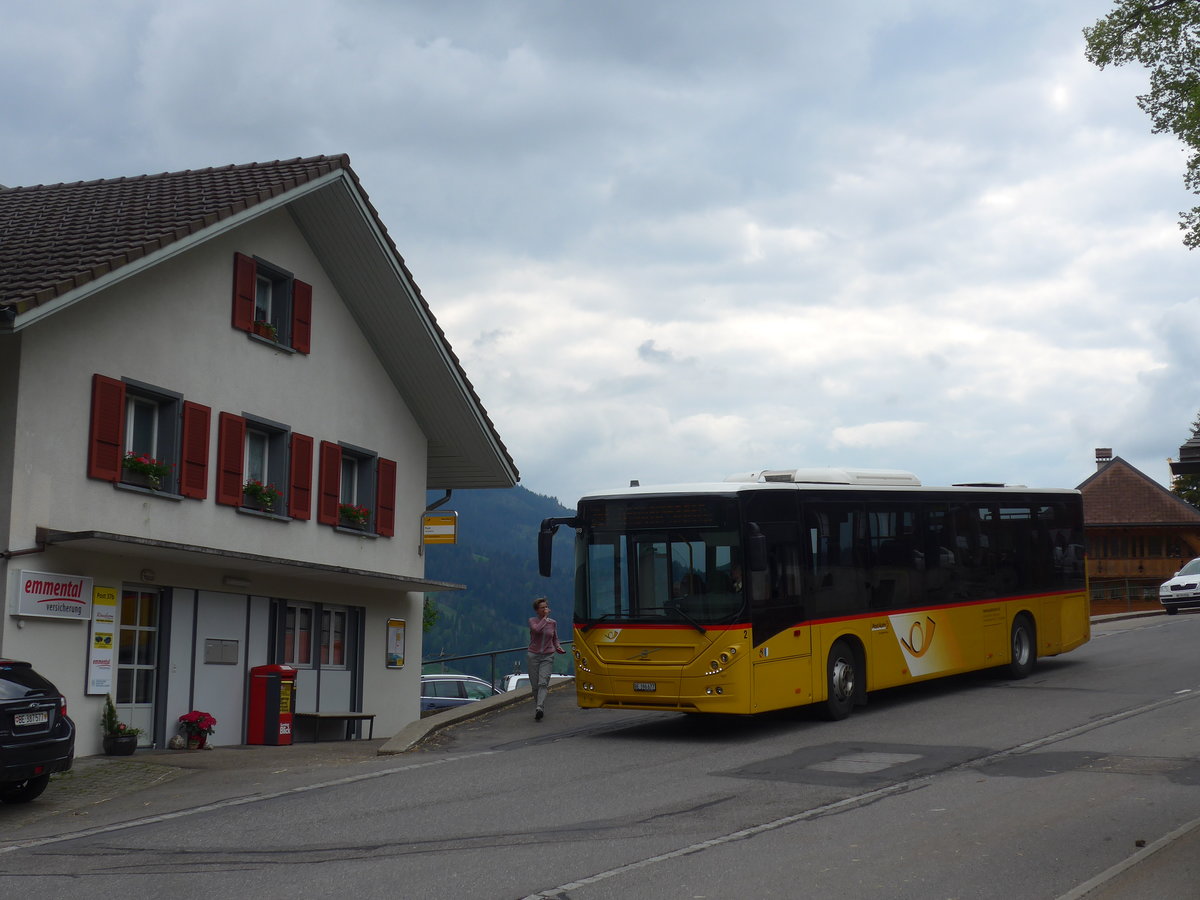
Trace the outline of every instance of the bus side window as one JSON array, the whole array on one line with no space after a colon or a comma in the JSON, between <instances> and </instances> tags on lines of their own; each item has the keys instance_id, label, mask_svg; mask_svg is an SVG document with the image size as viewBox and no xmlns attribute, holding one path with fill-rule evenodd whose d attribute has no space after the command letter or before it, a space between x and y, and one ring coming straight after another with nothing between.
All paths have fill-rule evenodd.
<instances>
[{"instance_id":1,"label":"bus side window","mask_svg":"<svg viewBox=\"0 0 1200 900\"><path fill-rule=\"evenodd\" d=\"M866 609L861 560L865 559L867 550L864 515L857 505L842 503L815 503L808 506L804 519L811 555L809 570L811 588L806 599L808 618L822 618L857 613Z\"/></svg>"}]
</instances>

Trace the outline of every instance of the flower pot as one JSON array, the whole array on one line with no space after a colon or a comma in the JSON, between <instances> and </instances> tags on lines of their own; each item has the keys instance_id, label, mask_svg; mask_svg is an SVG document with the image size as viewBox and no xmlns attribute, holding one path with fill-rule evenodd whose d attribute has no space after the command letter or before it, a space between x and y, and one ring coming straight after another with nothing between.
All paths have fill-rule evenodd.
<instances>
[{"instance_id":1,"label":"flower pot","mask_svg":"<svg viewBox=\"0 0 1200 900\"><path fill-rule=\"evenodd\" d=\"M158 491L161 487L161 479L146 472L136 471L127 468L122 471L122 482L128 484L147 488Z\"/></svg>"},{"instance_id":2,"label":"flower pot","mask_svg":"<svg viewBox=\"0 0 1200 900\"><path fill-rule=\"evenodd\" d=\"M106 755L123 756L132 755L137 747L138 739L136 735L107 735L103 737L103 749Z\"/></svg>"},{"instance_id":3,"label":"flower pot","mask_svg":"<svg viewBox=\"0 0 1200 900\"><path fill-rule=\"evenodd\" d=\"M206 745L207 736L204 732L199 734L192 734L187 736L187 743L188 749L204 749Z\"/></svg>"},{"instance_id":4,"label":"flower pot","mask_svg":"<svg viewBox=\"0 0 1200 900\"><path fill-rule=\"evenodd\" d=\"M364 530L366 527L366 522L357 518L341 516L339 520L339 524L341 527L358 530Z\"/></svg>"},{"instance_id":5,"label":"flower pot","mask_svg":"<svg viewBox=\"0 0 1200 900\"><path fill-rule=\"evenodd\" d=\"M273 341L277 340L277 330L271 326L264 323L256 322L252 325L253 333L259 336L267 339Z\"/></svg>"},{"instance_id":6,"label":"flower pot","mask_svg":"<svg viewBox=\"0 0 1200 900\"><path fill-rule=\"evenodd\" d=\"M244 494L242 507L270 513L274 511L274 503L263 500L249 494Z\"/></svg>"}]
</instances>

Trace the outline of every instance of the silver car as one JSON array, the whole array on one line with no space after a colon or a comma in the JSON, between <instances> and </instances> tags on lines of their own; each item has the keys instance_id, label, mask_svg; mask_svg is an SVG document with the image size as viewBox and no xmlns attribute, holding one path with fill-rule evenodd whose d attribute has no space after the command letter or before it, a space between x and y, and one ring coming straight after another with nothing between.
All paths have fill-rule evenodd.
<instances>
[{"instance_id":1,"label":"silver car","mask_svg":"<svg viewBox=\"0 0 1200 900\"><path fill-rule=\"evenodd\" d=\"M1159 599L1166 612L1173 615L1181 608L1200 607L1200 558L1196 558L1186 564L1170 579L1162 584L1159 589Z\"/></svg>"}]
</instances>

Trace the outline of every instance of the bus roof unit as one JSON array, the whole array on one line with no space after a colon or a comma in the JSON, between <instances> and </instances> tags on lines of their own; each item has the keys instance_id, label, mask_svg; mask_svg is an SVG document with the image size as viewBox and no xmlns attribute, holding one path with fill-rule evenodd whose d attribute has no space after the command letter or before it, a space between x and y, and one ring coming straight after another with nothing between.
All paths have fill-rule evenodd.
<instances>
[{"instance_id":1,"label":"bus roof unit","mask_svg":"<svg viewBox=\"0 0 1200 900\"><path fill-rule=\"evenodd\" d=\"M724 480L728 482L751 483L780 482L785 483L867 485L906 486L920 487L922 483L915 474L902 470L834 468L804 468L783 470L768 470L730 475Z\"/></svg>"}]
</instances>

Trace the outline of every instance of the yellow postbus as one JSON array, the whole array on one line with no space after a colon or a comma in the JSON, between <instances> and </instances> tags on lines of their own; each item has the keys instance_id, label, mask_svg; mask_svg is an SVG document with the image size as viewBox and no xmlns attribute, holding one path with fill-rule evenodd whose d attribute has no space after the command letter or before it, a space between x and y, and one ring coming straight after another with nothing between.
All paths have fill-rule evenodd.
<instances>
[{"instance_id":1,"label":"yellow postbus","mask_svg":"<svg viewBox=\"0 0 1200 900\"><path fill-rule=\"evenodd\" d=\"M1090 628L1084 568L1082 503L1079 491L985 484L926 487L911 473L866 469L811 469L751 472L714 484L629 488L583 496L573 517L544 520L538 537L541 574L550 573L554 534L563 524L575 530L574 649L579 706L747 714L816 703L829 718L843 719L873 691L952 674L1002 665L1017 678L1030 674L1039 657L1064 653L1089 641Z\"/></svg>"}]
</instances>

